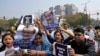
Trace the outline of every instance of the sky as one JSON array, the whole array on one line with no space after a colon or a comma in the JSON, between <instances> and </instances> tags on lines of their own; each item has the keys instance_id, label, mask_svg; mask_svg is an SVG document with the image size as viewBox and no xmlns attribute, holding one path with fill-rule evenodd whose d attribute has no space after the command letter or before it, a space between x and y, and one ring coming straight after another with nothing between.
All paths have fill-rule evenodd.
<instances>
[{"instance_id":1,"label":"sky","mask_svg":"<svg viewBox=\"0 0 100 56\"><path fill-rule=\"evenodd\" d=\"M48 10L50 6L51 8L53 5L53 7L57 5L59 5L63 6L65 4L75 4L76 7L78 7L79 12L83 12L85 5L86 2L87 4L87 13L90 14L88 13L93 14L97 14L95 13L100 12L100 0L0 0L0 17L4 16L9 17L15 17L19 18L21 15L25 15L34 14L37 12L43 12ZM96 18L97 18L97 15L91 15L91 17ZM98 17L100 17L99 15ZM88 2L89 1L91 2Z\"/></svg>"}]
</instances>

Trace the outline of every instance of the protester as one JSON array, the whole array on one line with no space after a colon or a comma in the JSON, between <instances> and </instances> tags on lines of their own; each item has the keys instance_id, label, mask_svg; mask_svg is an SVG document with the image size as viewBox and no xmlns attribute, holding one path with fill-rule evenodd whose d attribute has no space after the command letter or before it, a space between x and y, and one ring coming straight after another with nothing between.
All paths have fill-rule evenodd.
<instances>
[{"instance_id":1,"label":"protester","mask_svg":"<svg viewBox=\"0 0 100 56\"><path fill-rule=\"evenodd\" d=\"M100 55L100 32L98 32L97 36L98 36L95 41L95 49L96 53Z\"/></svg>"},{"instance_id":2,"label":"protester","mask_svg":"<svg viewBox=\"0 0 100 56\"><path fill-rule=\"evenodd\" d=\"M95 39L99 38L98 37L98 32L100 32L100 26L95 26L95 36L96 38Z\"/></svg>"},{"instance_id":3,"label":"protester","mask_svg":"<svg viewBox=\"0 0 100 56\"><path fill-rule=\"evenodd\" d=\"M72 56L96 56L95 50L94 43L90 43L92 42L87 39L85 39L84 34L84 30L81 28L78 28L74 29L74 31L75 37L73 38L76 38L68 43L70 46L71 44L71 48L68 49L69 55Z\"/></svg>"},{"instance_id":4,"label":"protester","mask_svg":"<svg viewBox=\"0 0 100 56\"><path fill-rule=\"evenodd\" d=\"M3 45L0 49L0 51L4 51L5 50L14 48L13 44L14 40L14 36L12 34L8 33L7 33L3 35L2 38L2 43Z\"/></svg>"},{"instance_id":5,"label":"protester","mask_svg":"<svg viewBox=\"0 0 100 56\"><path fill-rule=\"evenodd\" d=\"M39 56L50 56L51 54L51 52L49 50L50 44L48 43L43 41L42 38L42 34L41 33L37 33L35 37L32 42L31 48L32 49L28 50L28 52L30 55Z\"/></svg>"},{"instance_id":6,"label":"protester","mask_svg":"<svg viewBox=\"0 0 100 56\"><path fill-rule=\"evenodd\" d=\"M10 33L5 33L2 37L2 43L3 45L0 49L0 56L2 55L9 56L20 56L22 54L18 54L16 53L15 55L15 47L13 46L14 40L14 36Z\"/></svg>"},{"instance_id":7,"label":"protester","mask_svg":"<svg viewBox=\"0 0 100 56\"><path fill-rule=\"evenodd\" d=\"M92 30L92 27L90 25L86 27L85 34L93 38L94 40L95 38L95 33L93 28Z\"/></svg>"}]
</instances>

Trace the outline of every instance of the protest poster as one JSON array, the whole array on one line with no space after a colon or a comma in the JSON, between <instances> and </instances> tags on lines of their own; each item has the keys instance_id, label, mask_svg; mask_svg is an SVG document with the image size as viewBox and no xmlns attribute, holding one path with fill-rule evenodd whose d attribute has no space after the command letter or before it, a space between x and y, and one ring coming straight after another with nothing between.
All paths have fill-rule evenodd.
<instances>
[{"instance_id":1,"label":"protest poster","mask_svg":"<svg viewBox=\"0 0 100 56\"><path fill-rule=\"evenodd\" d=\"M5 56L22 56L22 54L20 48L12 48L14 49L9 49L5 51Z\"/></svg>"},{"instance_id":2,"label":"protest poster","mask_svg":"<svg viewBox=\"0 0 100 56\"><path fill-rule=\"evenodd\" d=\"M32 24L33 19L32 21L32 15L26 15L25 17L24 15L23 22L24 25L28 25Z\"/></svg>"},{"instance_id":3,"label":"protest poster","mask_svg":"<svg viewBox=\"0 0 100 56\"><path fill-rule=\"evenodd\" d=\"M15 36L15 41L17 39L18 40L22 40L23 39L32 41L34 38L36 34L36 32L37 34L39 30L38 29L38 28L32 25L32 26L27 27L24 25L19 25L19 27L17 29Z\"/></svg>"},{"instance_id":4,"label":"protest poster","mask_svg":"<svg viewBox=\"0 0 100 56\"><path fill-rule=\"evenodd\" d=\"M58 43L54 42L53 47L53 55L56 56L68 56L67 47L68 46L60 43Z\"/></svg>"},{"instance_id":5,"label":"protest poster","mask_svg":"<svg viewBox=\"0 0 100 56\"><path fill-rule=\"evenodd\" d=\"M22 49L30 49L31 42L32 42L35 36L38 32L38 28L33 26L31 26L27 28L27 27L23 25L19 25L19 26L15 35L14 47L18 47L18 46Z\"/></svg>"},{"instance_id":6,"label":"protest poster","mask_svg":"<svg viewBox=\"0 0 100 56\"><path fill-rule=\"evenodd\" d=\"M23 40L15 40L13 46L16 47L20 47L22 49L30 49L31 45L31 41L25 40L27 41Z\"/></svg>"},{"instance_id":7,"label":"protest poster","mask_svg":"<svg viewBox=\"0 0 100 56\"><path fill-rule=\"evenodd\" d=\"M43 13L41 17L42 17L41 20L42 18L42 23L46 28L48 30L54 30L58 28L59 27L59 23L57 18L54 12L50 11L47 11Z\"/></svg>"}]
</instances>

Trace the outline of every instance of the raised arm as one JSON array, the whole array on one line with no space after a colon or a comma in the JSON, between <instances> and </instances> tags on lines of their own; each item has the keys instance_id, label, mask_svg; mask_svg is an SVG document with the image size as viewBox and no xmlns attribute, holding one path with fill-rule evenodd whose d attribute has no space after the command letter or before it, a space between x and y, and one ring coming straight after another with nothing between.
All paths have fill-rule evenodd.
<instances>
[{"instance_id":1,"label":"raised arm","mask_svg":"<svg viewBox=\"0 0 100 56\"><path fill-rule=\"evenodd\" d=\"M70 37L74 37L74 33L70 30L70 31L65 29L62 27L60 27L60 30L63 31L69 35Z\"/></svg>"}]
</instances>

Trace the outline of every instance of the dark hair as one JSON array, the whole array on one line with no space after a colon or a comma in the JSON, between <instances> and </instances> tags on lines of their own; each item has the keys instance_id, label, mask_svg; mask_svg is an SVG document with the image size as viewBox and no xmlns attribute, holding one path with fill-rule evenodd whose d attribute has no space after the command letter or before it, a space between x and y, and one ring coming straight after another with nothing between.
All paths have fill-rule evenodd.
<instances>
[{"instance_id":1,"label":"dark hair","mask_svg":"<svg viewBox=\"0 0 100 56\"><path fill-rule=\"evenodd\" d=\"M74 29L74 32L82 32L80 33L84 34L84 29L82 28L78 28Z\"/></svg>"},{"instance_id":2,"label":"dark hair","mask_svg":"<svg viewBox=\"0 0 100 56\"><path fill-rule=\"evenodd\" d=\"M0 52L4 50L5 50L6 46L3 41L6 36L9 35L11 36L14 41L14 36L10 33L5 33L2 37L2 42L3 46L0 48Z\"/></svg>"},{"instance_id":3,"label":"dark hair","mask_svg":"<svg viewBox=\"0 0 100 56\"><path fill-rule=\"evenodd\" d=\"M100 26L95 26L95 30L100 29Z\"/></svg>"},{"instance_id":4,"label":"dark hair","mask_svg":"<svg viewBox=\"0 0 100 56\"><path fill-rule=\"evenodd\" d=\"M38 35L42 37L42 33L39 32L35 35Z\"/></svg>"},{"instance_id":5,"label":"dark hair","mask_svg":"<svg viewBox=\"0 0 100 56\"><path fill-rule=\"evenodd\" d=\"M54 32L54 39L57 32L58 33L59 32L62 38L61 42L62 41L64 40L64 38L62 34L61 31L57 30Z\"/></svg>"}]
</instances>

